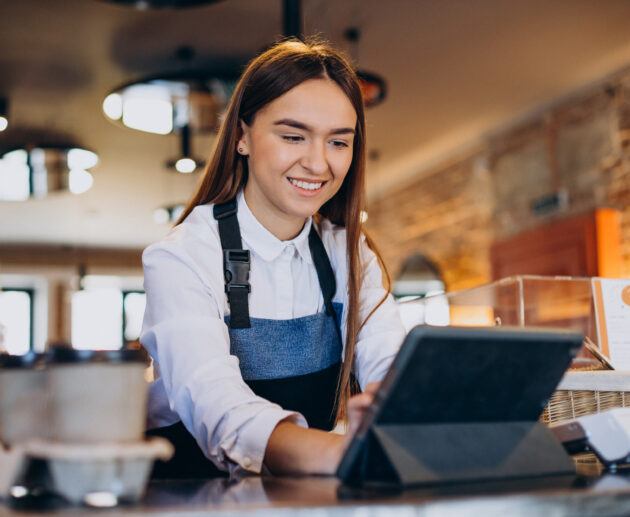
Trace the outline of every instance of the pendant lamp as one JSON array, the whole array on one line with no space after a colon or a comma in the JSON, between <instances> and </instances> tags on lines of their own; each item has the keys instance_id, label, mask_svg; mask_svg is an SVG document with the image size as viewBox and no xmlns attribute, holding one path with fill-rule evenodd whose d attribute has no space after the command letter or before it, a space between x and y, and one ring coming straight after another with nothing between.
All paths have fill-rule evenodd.
<instances>
[{"instance_id":1,"label":"pendant lamp","mask_svg":"<svg viewBox=\"0 0 630 517\"><path fill-rule=\"evenodd\" d=\"M87 170L94 167L98 162L98 156L93 152L85 149L48 146L35 146L24 148L16 148L4 153L0 158L0 201L22 201L32 198L43 198L52 193L68 191L78 195L90 189L93 183L92 174Z\"/></svg>"}]
</instances>

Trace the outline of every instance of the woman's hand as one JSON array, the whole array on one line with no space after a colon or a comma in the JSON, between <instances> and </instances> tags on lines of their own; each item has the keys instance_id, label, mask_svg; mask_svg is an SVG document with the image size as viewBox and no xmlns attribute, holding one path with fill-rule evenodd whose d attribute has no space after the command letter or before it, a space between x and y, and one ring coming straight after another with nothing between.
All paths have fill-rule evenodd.
<instances>
[{"instance_id":1,"label":"woman's hand","mask_svg":"<svg viewBox=\"0 0 630 517\"><path fill-rule=\"evenodd\" d=\"M343 442L342 452L342 456L349 445L361 422L367 409L373 401L374 395L381 383L379 382L372 382L367 385L365 391L353 396L349 399L347 407L348 415L348 424ZM339 461L342 460L340 456Z\"/></svg>"}]
</instances>

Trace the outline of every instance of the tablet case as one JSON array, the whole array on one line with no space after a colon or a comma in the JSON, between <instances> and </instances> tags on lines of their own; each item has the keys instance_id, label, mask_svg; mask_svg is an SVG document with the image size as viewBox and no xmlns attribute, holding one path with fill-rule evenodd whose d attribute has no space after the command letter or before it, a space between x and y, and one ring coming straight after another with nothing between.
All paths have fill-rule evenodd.
<instances>
[{"instance_id":1,"label":"tablet case","mask_svg":"<svg viewBox=\"0 0 630 517\"><path fill-rule=\"evenodd\" d=\"M581 345L583 337L578 333L545 329L457 327L416 327L409 333L366 414L336 473L346 484L357 486L369 484L404 486L503 478L568 474L575 473L574 463L547 427L537 419Z\"/></svg>"}]
</instances>

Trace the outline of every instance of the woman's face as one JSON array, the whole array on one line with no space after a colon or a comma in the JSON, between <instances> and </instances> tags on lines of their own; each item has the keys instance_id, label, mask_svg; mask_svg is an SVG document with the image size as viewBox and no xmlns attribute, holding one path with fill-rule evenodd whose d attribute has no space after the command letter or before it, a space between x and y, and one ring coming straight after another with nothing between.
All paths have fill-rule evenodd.
<instances>
[{"instance_id":1,"label":"woman's face","mask_svg":"<svg viewBox=\"0 0 630 517\"><path fill-rule=\"evenodd\" d=\"M305 81L271 102L257 112L251 125L241 122L243 133L238 145L241 153L248 156L249 175L245 190L245 198L249 207L260 222L280 239L285 240L297 235L308 217L312 215L339 190L351 164L353 156L353 145L357 116L352 104L341 88L334 81L327 79L314 79Z\"/></svg>"}]
</instances>

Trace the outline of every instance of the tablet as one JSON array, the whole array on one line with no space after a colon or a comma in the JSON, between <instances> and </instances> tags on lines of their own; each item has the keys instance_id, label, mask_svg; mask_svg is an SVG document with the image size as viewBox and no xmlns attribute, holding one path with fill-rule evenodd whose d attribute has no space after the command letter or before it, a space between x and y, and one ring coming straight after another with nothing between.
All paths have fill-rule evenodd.
<instances>
[{"instance_id":1,"label":"tablet","mask_svg":"<svg viewBox=\"0 0 630 517\"><path fill-rule=\"evenodd\" d=\"M386 426L428 426L436 424L475 424L536 422L563 375L582 345L583 334L562 330L513 327L439 327L417 326L408 334L365 415L338 468L337 474L343 481L357 474L356 464L362 457L370 429Z\"/></svg>"}]
</instances>

